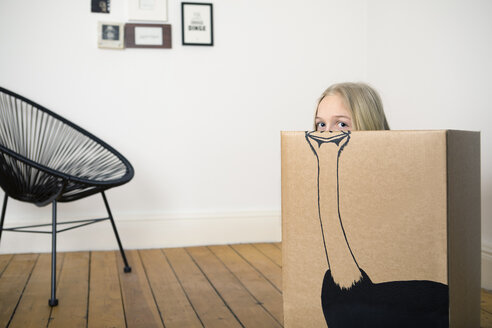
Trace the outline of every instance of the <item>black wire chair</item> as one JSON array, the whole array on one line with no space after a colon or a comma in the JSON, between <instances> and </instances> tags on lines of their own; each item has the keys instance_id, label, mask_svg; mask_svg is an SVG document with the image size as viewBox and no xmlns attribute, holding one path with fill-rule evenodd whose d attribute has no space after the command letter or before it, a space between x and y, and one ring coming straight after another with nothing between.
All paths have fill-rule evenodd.
<instances>
[{"instance_id":1,"label":"black wire chair","mask_svg":"<svg viewBox=\"0 0 492 328\"><path fill-rule=\"evenodd\" d=\"M123 271L130 272L131 268L128 264L104 191L128 182L133 178L134 171L130 163L114 149L96 137L69 121L28 99L15 93L0 87L0 185L5 193L0 222L0 241L2 231L45 233L52 235L51 291L50 306L56 306L58 302L56 295L56 237L58 233L110 219L125 266ZM42 206L52 203L52 223L8 228L3 227L8 197ZM71 202L100 192L108 214L105 218L64 222L57 222L57 202ZM42 229L47 226L51 226L50 232ZM57 228L65 224L65 228Z\"/></svg>"}]
</instances>

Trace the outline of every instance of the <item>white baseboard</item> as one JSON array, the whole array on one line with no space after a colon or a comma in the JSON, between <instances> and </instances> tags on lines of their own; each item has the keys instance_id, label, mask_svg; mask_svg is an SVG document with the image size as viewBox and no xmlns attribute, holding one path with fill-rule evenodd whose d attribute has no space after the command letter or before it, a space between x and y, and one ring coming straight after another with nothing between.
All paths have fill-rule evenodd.
<instances>
[{"instance_id":1,"label":"white baseboard","mask_svg":"<svg viewBox=\"0 0 492 328\"><path fill-rule=\"evenodd\" d=\"M482 263L481 280L481 284L482 288L484 288L488 290L492 290L492 245L489 243L483 242L482 245Z\"/></svg>"},{"instance_id":2,"label":"white baseboard","mask_svg":"<svg viewBox=\"0 0 492 328\"><path fill-rule=\"evenodd\" d=\"M261 242L281 242L281 221L280 212L276 211L269 212L255 212L172 214L155 215L143 217L126 217L119 214L116 223L123 245L125 249L140 249L210 245ZM57 236L57 251L117 250L117 243L109 221L99 223L61 233ZM22 233L3 231L0 249L0 253L18 253L51 252L51 241L50 234L42 234ZM38 224L41 222L34 222L22 221L22 225ZM5 228L9 227L6 221Z\"/></svg>"}]
</instances>

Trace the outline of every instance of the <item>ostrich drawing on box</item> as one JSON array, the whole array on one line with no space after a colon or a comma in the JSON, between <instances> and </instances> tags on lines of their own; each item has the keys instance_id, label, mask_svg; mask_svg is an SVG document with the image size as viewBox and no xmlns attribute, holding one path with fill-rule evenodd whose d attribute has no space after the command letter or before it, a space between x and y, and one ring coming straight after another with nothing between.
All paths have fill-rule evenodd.
<instances>
[{"instance_id":1,"label":"ostrich drawing on box","mask_svg":"<svg viewBox=\"0 0 492 328\"><path fill-rule=\"evenodd\" d=\"M393 281L381 283L373 283L370 278L359 265L351 248L343 226L342 213L340 213L340 186L339 175L341 154L349 142L351 135L347 130L339 133L325 132L306 132L306 139L317 159L318 169L317 181L319 222L321 226L322 236L328 269L324 276L321 292L321 303L325 319L329 328L344 327L448 327L449 323L448 314L449 298L447 285L438 282L417 280L407 281ZM330 177L336 180L336 190L328 191L320 187L320 174L325 177L333 171L334 159L324 156L334 152L327 147L337 147L336 170L336 176ZM325 230L331 233L325 237Z\"/></svg>"}]
</instances>

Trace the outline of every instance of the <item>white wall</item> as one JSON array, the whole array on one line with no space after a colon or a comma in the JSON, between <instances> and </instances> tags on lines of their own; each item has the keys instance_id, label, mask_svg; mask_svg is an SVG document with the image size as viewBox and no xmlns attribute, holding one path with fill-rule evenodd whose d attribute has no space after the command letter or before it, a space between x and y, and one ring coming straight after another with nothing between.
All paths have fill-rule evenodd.
<instances>
[{"instance_id":1,"label":"white wall","mask_svg":"<svg viewBox=\"0 0 492 328\"><path fill-rule=\"evenodd\" d=\"M25 95L81 125L121 151L134 165L137 175L129 184L107 192L125 244L130 248L157 247L219 243L280 240L280 171L279 130L309 130L315 100L324 88L337 81L366 80L381 91L392 129L469 129L482 131L482 218L484 270L483 286L492 287L492 231L492 154L490 150L492 129L489 98L492 50L492 2L485 0L460 1L324 0L298 1L214 0L215 45L211 47L185 47L180 44L180 1L168 0L169 22L173 29L173 50L142 49L108 50L96 48L97 21L127 21L126 0L113 0L110 15L90 13L90 0L70 1L0 0L0 85ZM92 227L60 235L61 250L111 248L115 246L109 227L104 223L97 228ZM50 242L46 236L4 233L0 252L48 251ZM39 217L49 222L50 210L10 201L5 224L38 222ZM68 218L99 216L105 212L98 196L60 207L60 216Z\"/></svg>"},{"instance_id":2,"label":"white wall","mask_svg":"<svg viewBox=\"0 0 492 328\"><path fill-rule=\"evenodd\" d=\"M101 138L124 154L135 167L136 175L130 183L107 193L125 244L131 248L175 246L193 244L280 240L280 130L301 130L310 128L316 99L326 86L338 80L364 79L365 69L364 43L365 13L363 0L341 1L312 1L307 5L298 1L214 0L214 47L182 47L180 1L168 0L169 22L172 26L173 50L140 49L110 50L97 48L97 21L127 21L126 1L113 0L110 15L90 13L90 1L68 1L0 0L0 85L24 95L72 120ZM87 228L94 236L88 245L85 231L68 232L59 238L61 250L115 247L112 235L99 233L96 228ZM50 250L49 237L4 233L0 252ZM60 217L72 218L104 215L104 209L99 196L59 207ZM6 225L51 218L49 208L38 211L34 206L11 201L7 213Z\"/></svg>"},{"instance_id":3,"label":"white wall","mask_svg":"<svg viewBox=\"0 0 492 328\"><path fill-rule=\"evenodd\" d=\"M370 0L367 9L367 79L381 91L392 129L460 129L481 131L482 159L482 285L492 290L492 151L492 103L490 97L492 89L492 2L487 0L459 1L437 0L432 1L418 0L408 1Z\"/></svg>"}]
</instances>

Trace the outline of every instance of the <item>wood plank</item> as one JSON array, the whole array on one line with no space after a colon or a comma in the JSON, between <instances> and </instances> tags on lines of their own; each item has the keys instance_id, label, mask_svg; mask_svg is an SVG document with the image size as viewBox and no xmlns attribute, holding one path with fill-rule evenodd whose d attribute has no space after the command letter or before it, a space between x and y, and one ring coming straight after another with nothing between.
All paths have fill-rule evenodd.
<instances>
[{"instance_id":1,"label":"wood plank","mask_svg":"<svg viewBox=\"0 0 492 328\"><path fill-rule=\"evenodd\" d=\"M166 328L181 327L203 327L190 303L184 291L171 268L163 252L159 249L139 251L142 262L146 272L159 309Z\"/></svg>"},{"instance_id":2,"label":"wood plank","mask_svg":"<svg viewBox=\"0 0 492 328\"><path fill-rule=\"evenodd\" d=\"M270 243L259 243L255 244L251 244L256 248L262 253L269 258L276 264L280 267L282 267L282 254L280 249L274 245Z\"/></svg>"},{"instance_id":3,"label":"wood plank","mask_svg":"<svg viewBox=\"0 0 492 328\"><path fill-rule=\"evenodd\" d=\"M14 256L2 274L0 282L0 327L6 327L9 322L14 311L22 295L22 293L30 276L36 261L39 256L38 254L19 254Z\"/></svg>"},{"instance_id":4,"label":"wood plank","mask_svg":"<svg viewBox=\"0 0 492 328\"><path fill-rule=\"evenodd\" d=\"M209 248L227 267L241 282L258 301L262 303L265 309L281 324L283 324L283 303L282 294L255 269L232 249L231 247L225 246L209 246Z\"/></svg>"},{"instance_id":5,"label":"wood plank","mask_svg":"<svg viewBox=\"0 0 492 328\"><path fill-rule=\"evenodd\" d=\"M242 257L255 268L271 283L281 292L282 286L282 277L281 268L260 252L256 248L251 245L247 244L230 245L241 257Z\"/></svg>"},{"instance_id":6,"label":"wood plank","mask_svg":"<svg viewBox=\"0 0 492 328\"><path fill-rule=\"evenodd\" d=\"M89 270L89 252L71 252L65 254L59 277L59 281L57 284L57 297L59 301L58 305L52 308L50 321L48 327L86 327L87 323L88 292Z\"/></svg>"},{"instance_id":7,"label":"wood plank","mask_svg":"<svg viewBox=\"0 0 492 328\"><path fill-rule=\"evenodd\" d=\"M138 251L132 250L125 251L129 264L132 268L132 272L126 274L123 270L124 266L121 256L117 256L118 268L127 325L129 328L136 327L164 327L160 316L141 261Z\"/></svg>"},{"instance_id":8,"label":"wood plank","mask_svg":"<svg viewBox=\"0 0 492 328\"><path fill-rule=\"evenodd\" d=\"M492 328L492 314L483 310L481 310L481 325L479 325L483 328Z\"/></svg>"},{"instance_id":9,"label":"wood plank","mask_svg":"<svg viewBox=\"0 0 492 328\"><path fill-rule=\"evenodd\" d=\"M486 311L492 314L492 293L484 290L482 290L481 295L481 308Z\"/></svg>"},{"instance_id":10,"label":"wood plank","mask_svg":"<svg viewBox=\"0 0 492 328\"><path fill-rule=\"evenodd\" d=\"M1 277L3 272L6 267L13 257L13 255L11 254L3 254L1 255L0 256L0 279Z\"/></svg>"},{"instance_id":11,"label":"wood plank","mask_svg":"<svg viewBox=\"0 0 492 328\"><path fill-rule=\"evenodd\" d=\"M262 304L249 293L241 283L208 248L204 247L185 248L193 258L202 271L228 306L239 320L245 327L282 327L263 307Z\"/></svg>"},{"instance_id":12,"label":"wood plank","mask_svg":"<svg viewBox=\"0 0 492 328\"><path fill-rule=\"evenodd\" d=\"M91 252L90 276L89 289L89 300L88 323L88 328L113 327L126 327L125 320L122 297L120 287L117 261L116 258L117 254L113 251L108 251L104 252Z\"/></svg>"},{"instance_id":13,"label":"wood plank","mask_svg":"<svg viewBox=\"0 0 492 328\"><path fill-rule=\"evenodd\" d=\"M48 303L51 293L51 254L50 253L40 254L28 283L25 289L21 300L9 327L15 328L17 327L21 328L45 326L47 325L52 310ZM64 252L57 254L57 277L59 277L64 258Z\"/></svg>"},{"instance_id":14,"label":"wood plank","mask_svg":"<svg viewBox=\"0 0 492 328\"><path fill-rule=\"evenodd\" d=\"M190 300L201 321L205 327L242 327L227 307L203 274L192 260L185 250L181 248L175 249L164 249L163 251Z\"/></svg>"}]
</instances>

